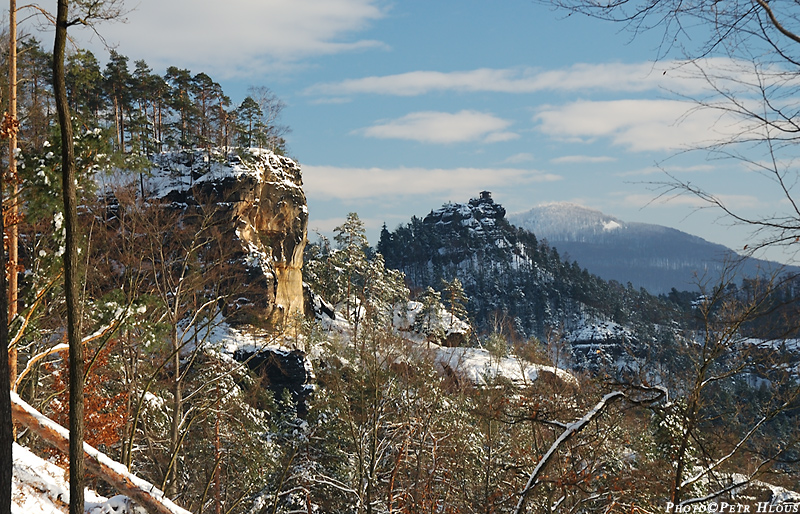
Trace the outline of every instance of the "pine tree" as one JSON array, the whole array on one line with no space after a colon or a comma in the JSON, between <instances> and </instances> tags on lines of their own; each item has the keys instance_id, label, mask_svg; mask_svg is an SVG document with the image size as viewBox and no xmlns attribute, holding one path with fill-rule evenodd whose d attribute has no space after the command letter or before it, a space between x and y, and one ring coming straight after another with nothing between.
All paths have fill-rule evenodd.
<instances>
[{"instance_id":1,"label":"pine tree","mask_svg":"<svg viewBox=\"0 0 800 514\"><path fill-rule=\"evenodd\" d=\"M238 122L239 139L238 140L240 146L248 147L253 147L259 140L259 133L261 130L261 120L262 112L256 101L252 97L248 96L243 101L237 109L236 114Z\"/></svg>"},{"instance_id":2,"label":"pine tree","mask_svg":"<svg viewBox=\"0 0 800 514\"><path fill-rule=\"evenodd\" d=\"M358 300L354 293L363 285L368 263L365 250L368 246L364 225L356 213L351 212L344 223L334 229L334 239L337 245L337 249L331 256L331 263L335 269L341 270L339 281L344 298L346 316L355 322L360 318Z\"/></svg>"},{"instance_id":3,"label":"pine tree","mask_svg":"<svg viewBox=\"0 0 800 514\"><path fill-rule=\"evenodd\" d=\"M20 125L20 145L23 151L39 151L43 149L43 145L50 137L50 130L54 115L52 91L49 86L51 79L52 54L44 50L35 38L25 38L20 43L18 63L18 102L19 118L26 121Z\"/></svg>"},{"instance_id":4,"label":"pine tree","mask_svg":"<svg viewBox=\"0 0 800 514\"><path fill-rule=\"evenodd\" d=\"M173 141L181 148L191 148L196 141L196 135L195 126L197 122L197 116L196 107L193 100L194 85L190 71L186 69L181 69L171 65L167 70L165 79L171 89L167 92L168 106L178 113L178 120L173 126Z\"/></svg>"},{"instance_id":5,"label":"pine tree","mask_svg":"<svg viewBox=\"0 0 800 514\"><path fill-rule=\"evenodd\" d=\"M99 113L105 105L102 92L103 76L99 63L91 51L80 49L67 58L66 70L67 93L71 109L78 118L83 122L90 125L96 125Z\"/></svg>"},{"instance_id":6,"label":"pine tree","mask_svg":"<svg viewBox=\"0 0 800 514\"><path fill-rule=\"evenodd\" d=\"M441 311L443 308L441 301L441 293L428 286L420 297L421 307L415 319L415 329L426 336L429 341L439 343L443 340L445 335L441 320Z\"/></svg>"},{"instance_id":7,"label":"pine tree","mask_svg":"<svg viewBox=\"0 0 800 514\"><path fill-rule=\"evenodd\" d=\"M198 140L202 148L209 148L212 142L216 139L213 134L212 123L217 110L215 104L221 97L221 86L215 82L205 73L200 72L192 78L195 104L195 110L198 116Z\"/></svg>"},{"instance_id":8,"label":"pine tree","mask_svg":"<svg viewBox=\"0 0 800 514\"><path fill-rule=\"evenodd\" d=\"M463 285L458 277L454 277L450 282L443 278L443 291L447 304L449 310L452 315L464 321L468 321L468 314L466 306L469 301L464 290ZM451 327L455 320L451 319Z\"/></svg>"},{"instance_id":9,"label":"pine tree","mask_svg":"<svg viewBox=\"0 0 800 514\"><path fill-rule=\"evenodd\" d=\"M131 124L131 131L136 140L139 151L149 155L162 150L164 125L164 121L167 114L166 99L165 97L168 91L168 85L162 77L154 73L144 60L136 60L132 80L132 101L138 106L137 115L133 117Z\"/></svg>"},{"instance_id":10,"label":"pine tree","mask_svg":"<svg viewBox=\"0 0 800 514\"><path fill-rule=\"evenodd\" d=\"M104 74L104 87L112 102L114 124L116 131L117 148L119 152L126 153L125 127L125 120L131 108L131 89L132 79L128 67L128 58L112 50Z\"/></svg>"}]
</instances>

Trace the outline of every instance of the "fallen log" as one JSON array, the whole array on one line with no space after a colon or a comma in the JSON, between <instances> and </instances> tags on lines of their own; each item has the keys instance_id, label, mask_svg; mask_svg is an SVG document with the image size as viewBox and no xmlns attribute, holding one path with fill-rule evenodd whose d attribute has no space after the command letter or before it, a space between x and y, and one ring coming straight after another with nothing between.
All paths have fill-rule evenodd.
<instances>
[{"instance_id":1,"label":"fallen log","mask_svg":"<svg viewBox=\"0 0 800 514\"><path fill-rule=\"evenodd\" d=\"M186 510L177 506L152 484L130 473L125 466L115 461L85 442L84 447L86 469L106 481L120 493L125 495L152 514L192 514ZM69 431L45 416L21 399L17 394L12 391L11 395L13 419L27 428L37 435L48 444L66 453L69 449Z\"/></svg>"}]
</instances>

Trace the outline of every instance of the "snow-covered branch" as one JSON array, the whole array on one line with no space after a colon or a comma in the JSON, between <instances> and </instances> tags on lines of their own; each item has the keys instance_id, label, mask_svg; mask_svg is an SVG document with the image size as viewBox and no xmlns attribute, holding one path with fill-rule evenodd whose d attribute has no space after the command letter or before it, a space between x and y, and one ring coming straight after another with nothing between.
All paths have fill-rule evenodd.
<instances>
[{"instance_id":1,"label":"snow-covered branch","mask_svg":"<svg viewBox=\"0 0 800 514\"><path fill-rule=\"evenodd\" d=\"M528 495L538 483L538 478L548 464L553 458L561 446L584 428L588 424L602 413L611 403L624 398L634 404L651 404L660 400L665 397L666 389L662 387L636 387L633 389L643 392L657 393L655 397L642 399L633 397L622 391L617 391L606 394L595 406L582 417L573 423L568 423L562 433L553 443L531 473L525 488L519 493L520 497L513 514L521 514L523 510Z\"/></svg>"},{"instance_id":2,"label":"snow-covered branch","mask_svg":"<svg viewBox=\"0 0 800 514\"><path fill-rule=\"evenodd\" d=\"M125 494L152 514L191 514L187 510L180 508L165 496L163 492L150 483L128 472L127 468L84 442L84 449L87 470L101 477L110 484L118 491ZM47 443L66 453L69 448L69 431L45 416L24 401L15 393L11 391L12 409L12 416L15 421L20 423L35 433Z\"/></svg>"},{"instance_id":3,"label":"snow-covered branch","mask_svg":"<svg viewBox=\"0 0 800 514\"><path fill-rule=\"evenodd\" d=\"M34 301L28 309L28 312L24 318L22 318L22 322L19 328L9 344L9 347L14 347L18 344L27 328L34 313L44 297L46 292L54 285L57 280L61 278L62 273L59 273L55 278L38 292Z\"/></svg>"},{"instance_id":4,"label":"snow-covered branch","mask_svg":"<svg viewBox=\"0 0 800 514\"><path fill-rule=\"evenodd\" d=\"M19 374L15 382L14 387L15 391L18 388L21 382L34 367L39 362L48 356L62 351L66 351L70 348L67 343L60 343L52 347L31 357L28 362L25 369Z\"/></svg>"},{"instance_id":5,"label":"snow-covered branch","mask_svg":"<svg viewBox=\"0 0 800 514\"><path fill-rule=\"evenodd\" d=\"M602 413L609 404L626 396L624 392L620 391L616 391L607 394L588 412L581 418L575 422L567 425L567 427L551 446L531 473L525 488L520 493L520 498L514 511L514 514L522 514L528 493L538 484L538 477L562 445L580 431L597 416Z\"/></svg>"},{"instance_id":6,"label":"snow-covered branch","mask_svg":"<svg viewBox=\"0 0 800 514\"><path fill-rule=\"evenodd\" d=\"M755 477L763 468L765 466L771 462L771 458L761 462L753 473L743 479L738 481L732 480L730 484L719 490L710 493L702 497L690 498L679 503L679 506L683 506L706 502L736 489L747 485L751 483Z\"/></svg>"},{"instance_id":7,"label":"snow-covered branch","mask_svg":"<svg viewBox=\"0 0 800 514\"><path fill-rule=\"evenodd\" d=\"M682 489L698 480L715 469L724 462L736 453L738 450L750 437L767 419L766 417L762 417L760 421L741 439L729 453L715 462L711 465L705 468L698 473L682 482L680 488Z\"/></svg>"},{"instance_id":8,"label":"snow-covered branch","mask_svg":"<svg viewBox=\"0 0 800 514\"><path fill-rule=\"evenodd\" d=\"M60 343L52 347L31 357L28 362L25 369L18 375L13 388L16 390L27 375L35 366L39 362L50 355L63 351L67 351L69 347L67 343ZM101 327L92 334L83 338L82 343L84 345L97 339L105 336L115 331L125 317L119 316L109 323Z\"/></svg>"}]
</instances>

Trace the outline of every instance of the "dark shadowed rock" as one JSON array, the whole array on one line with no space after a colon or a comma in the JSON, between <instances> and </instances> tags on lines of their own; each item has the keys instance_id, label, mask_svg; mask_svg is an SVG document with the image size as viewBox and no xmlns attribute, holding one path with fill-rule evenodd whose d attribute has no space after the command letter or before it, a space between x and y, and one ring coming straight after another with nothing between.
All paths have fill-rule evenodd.
<instances>
[{"instance_id":1,"label":"dark shadowed rock","mask_svg":"<svg viewBox=\"0 0 800 514\"><path fill-rule=\"evenodd\" d=\"M303 416L307 411L305 401L312 391L311 382L313 377L304 352L297 350L266 348L259 351L237 350L234 354L234 359L245 364L260 380L260 386L273 392L276 401L280 401L284 396L287 390L290 394L291 398L296 404L299 415Z\"/></svg>"}]
</instances>

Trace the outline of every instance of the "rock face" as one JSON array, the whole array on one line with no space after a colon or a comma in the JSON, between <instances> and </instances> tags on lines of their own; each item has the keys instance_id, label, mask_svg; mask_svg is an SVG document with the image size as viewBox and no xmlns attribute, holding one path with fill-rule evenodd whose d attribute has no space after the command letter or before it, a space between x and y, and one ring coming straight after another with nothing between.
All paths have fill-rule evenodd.
<instances>
[{"instance_id":1,"label":"rock face","mask_svg":"<svg viewBox=\"0 0 800 514\"><path fill-rule=\"evenodd\" d=\"M213 207L216 215L222 219L221 245L232 244L242 248L237 256L248 271L246 280L251 284L261 284L261 294L248 294L247 303L254 304L250 312L276 329L286 326L294 318L304 313L302 274L303 251L307 241L308 210L303 190L300 166L290 159L259 148L225 154L213 151L173 152L157 155L154 160L155 167L143 187L146 195L166 200L180 208Z\"/></svg>"},{"instance_id":2,"label":"rock face","mask_svg":"<svg viewBox=\"0 0 800 514\"><path fill-rule=\"evenodd\" d=\"M298 350L289 350L273 348L265 348L259 351L237 350L234 354L234 359L245 364L259 379L261 388L270 390L273 394L276 401L281 401L287 390L300 416L304 416L307 412L306 400L314 390L312 384L313 374L311 366L305 354Z\"/></svg>"},{"instance_id":3,"label":"rock face","mask_svg":"<svg viewBox=\"0 0 800 514\"><path fill-rule=\"evenodd\" d=\"M498 231L498 224L505 220L506 210L500 204L496 204L491 197L491 193L487 191L482 191L479 197L470 199L468 205L448 203L441 208L431 212L424 218L423 223L427 225L436 226L440 229L454 230L460 233L471 233L480 237L485 235L492 236Z\"/></svg>"}]
</instances>

